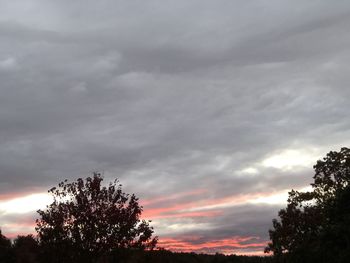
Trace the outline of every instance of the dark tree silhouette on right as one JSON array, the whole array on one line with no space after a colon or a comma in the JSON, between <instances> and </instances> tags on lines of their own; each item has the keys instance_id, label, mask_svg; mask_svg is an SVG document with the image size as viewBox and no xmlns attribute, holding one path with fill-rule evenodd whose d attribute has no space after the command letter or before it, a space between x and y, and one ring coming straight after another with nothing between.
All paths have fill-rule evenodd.
<instances>
[{"instance_id":1,"label":"dark tree silhouette on right","mask_svg":"<svg viewBox=\"0 0 350 263\"><path fill-rule=\"evenodd\" d=\"M315 174L313 178L312 191L308 192L300 192L292 190L289 194L288 203L286 208L279 211L280 220L273 219L273 228L269 232L271 241L265 251L266 253L273 252L276 262L306 262L310 263L315 262L319 263L324 262L341 263L350 262L350 149L343 147L339 152L333 151L329 152L323 160L318 160L314 166Z\"/></svg>"}]
</instances>

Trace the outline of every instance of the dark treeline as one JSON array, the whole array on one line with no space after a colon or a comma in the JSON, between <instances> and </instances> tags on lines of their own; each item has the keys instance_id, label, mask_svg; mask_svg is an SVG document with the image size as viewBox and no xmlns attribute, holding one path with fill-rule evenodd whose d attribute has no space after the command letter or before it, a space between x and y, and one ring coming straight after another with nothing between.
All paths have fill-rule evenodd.
<instances>
[{"instance_id":1,"label":"dark treeline","mask_svg":"<svg viewBox=\"0 0 350 263\"><path fill-rule=\"evenodd\" d=\"M273 262L271 257L246 256L230 255L217 254L213 255L189 253L176 253L165 250L157 250L149 251L138 249L115 249L110 252L93 261L97 263L162 263L171 263L221 263L268 263ZM35 237L31 235L25 236L19 236L12 242L7 238L1 234L0 241L0 263L45 263L50 262L48 255L51 251L45 251L45 248L42 248ZM75 260L74 262L78 263L89 262L85 259ZM68 262L66 258L60 261L64 263ZM58 257L60 255L54 255Z\"/></svg>"}]
</instances>

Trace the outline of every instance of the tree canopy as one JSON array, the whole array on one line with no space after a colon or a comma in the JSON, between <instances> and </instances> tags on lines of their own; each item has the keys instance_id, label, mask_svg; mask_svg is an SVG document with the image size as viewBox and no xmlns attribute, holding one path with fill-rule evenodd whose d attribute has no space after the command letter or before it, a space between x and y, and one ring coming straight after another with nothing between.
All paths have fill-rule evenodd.
<instances>
[{"instance_id":1,"label":"tree canopy","mask_svg":"<svg viewBox=\"0 0 350 263\"><path fill-rule=\"evenodd\" d=\"M12 260L11 242L11 241L3 235L1 229L0 230L0 262L4 262L4 263L13 261Z\"/></svg>"},{"instance_id":2,"label":"tree canopy","mask_svg":"<svg viewBox=\"0 0 350 263\"><path fill-rule=\"evenodd\" d=\"M319 160L314 167L315 172L314 181L311 185L313 191L305 192L300 192L292 190L289 194L288 203L286 208L279 211L279 220L273 219L273 229L269 231L271 241L265 251L273 253L276 259L282 262L348 262L350 255L350 149L346 148L341 148L340 152L330 151L323 160Z\"/></svg>"},{"instance_id":3,"label":"tree canopy","mask_svg":"<svg viewBox=\"0 0 350 263\"><path fill-rule=\"evenodd\" d=\"M38 257L40 250L37 240L33 235L29 235L25 236L19 235L13 241L12 247L14 258L14 262L19 263L38 263L39 257Z\"/></svg>"},{"instance_id":4,"label":"tree canopy","mask_svg":"<svg viewBox=\"0 0 350 263\"><path fill-rule=\"evenodd\" d=\"M152 238L153 228L150 226L149 221L141 220L142 206L139 205L138 199L134 194L130 195L123 192L121 186L116 179L107 186L102 186L103 177L98 173L94 173L93 177L89 177L84 180L80 178L76 181L70 183L66 180L48 191L53 197L53 202L44 210L37 210L41 218L36 220L37 225L36 229L40 243L43 249L49 251L48 257L51 256L50 262L76 262L77 259L87 262L92 262L114 249L120 248L153 249L156 245L158 237Z\"/></svg>"}]
</instances>

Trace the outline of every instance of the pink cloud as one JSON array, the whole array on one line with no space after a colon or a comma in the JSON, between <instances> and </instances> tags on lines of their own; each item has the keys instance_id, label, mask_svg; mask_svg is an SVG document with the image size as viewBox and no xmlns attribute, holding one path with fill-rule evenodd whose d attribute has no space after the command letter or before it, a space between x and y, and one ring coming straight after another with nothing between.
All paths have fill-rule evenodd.
<instances>
[{"instance_id":1,"label":"pink cloud","mask_svg":"<svg viewBox=\"0 0 350 263\"><path fill-rule=\"evenodd\" d=\"M254 255L263 253L263 249L267 243L266 241L256 242L259 239L255 237L237 237L209 240L211 241L206 240L201 237L197 236L186 236L182 237L176 237L178 238L170 237L166 238L166 237L160 239L159 246L172 251L177 252L186 252L209 253L213 253L218 252L226 254L249 254Z\"/></svg>"},{"instance_id":2,"label":"pink cloud","mask_svg":"<svg viewBox=\"0 0 350 263\"><path fill-rule=\"evenodd\" d=\"M36 235L35 228L35 223L33 220L29 222L25 221L17 223L4 223L1 227L1 229L3 233L7 238L11 238L11 239L15 238L19 235L25 235L32 234Z\"/></svg>"},{"instance_id":3,"label":"pink cloud","mask_svg":"<svg viewBox=\"0 0 350 263\"><path fill-rule=\"evenodd\" d=\"M191 201L175 200L178 198L191 195L192 196L199 195L207 191L201 189L196 191L185 193L178 194L167 197L161 197L143 202L141 203L144 205L144 209L142 217L146 219L154 219L172 217L193 217L208 216L206 217L216 216L222 214L220 207L225 206L229 206L241 204L253 199L270 196L272 193L258 193L239 195L229 196L213 199L200 199ZM166 201L164 200L170 201L168 200L174 201L169 203L167 207L158 207L154 206L157 202Z\"/></svg>"}]
</instances>

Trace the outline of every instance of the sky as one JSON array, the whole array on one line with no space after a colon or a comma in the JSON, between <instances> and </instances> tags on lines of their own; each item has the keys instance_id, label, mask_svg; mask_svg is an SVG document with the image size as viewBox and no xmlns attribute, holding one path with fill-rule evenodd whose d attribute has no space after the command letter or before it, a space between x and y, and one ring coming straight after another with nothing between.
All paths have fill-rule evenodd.
<instances>
[{"instance_id":1,"label":"sky","mask_svg":"<svg viewBox=\"0 0 350 263\"><path fill-rule=\"evenodd\" d=\"M33 233L37 209L45 207L50 201L47 190L66 178L70 181L90 176L93 171L102 171L106 183L118 178L125 192L137 194L144 208L143 217L151 220L162 247L176 251L207 253L261 254L268 241L268 229L272 227L271 221L286 204L287 192L292 189L305 190L312 181L314 163L331 151L349 146L350 117L350 73L350 2L321 0L221 0L217 1L201 0L135 0L131 1L111 0L92 1L0 0L0 226L5 236Z\"/></svg>"}]
</instances>

